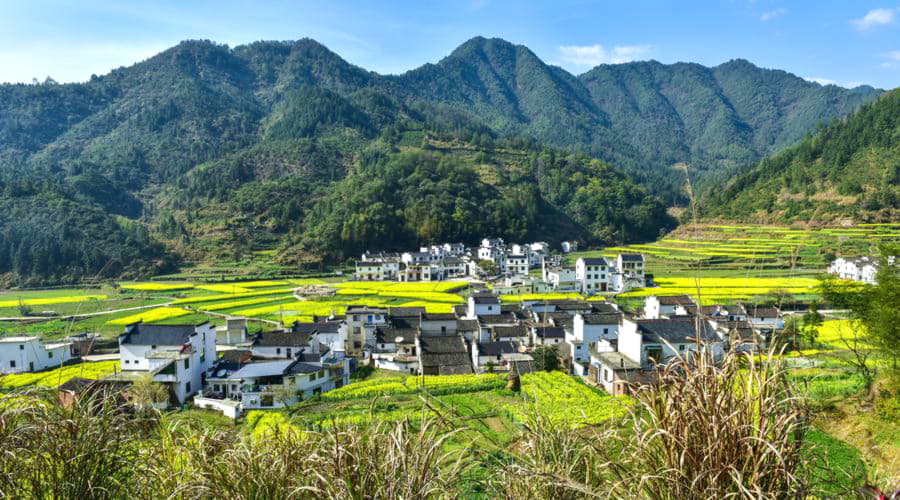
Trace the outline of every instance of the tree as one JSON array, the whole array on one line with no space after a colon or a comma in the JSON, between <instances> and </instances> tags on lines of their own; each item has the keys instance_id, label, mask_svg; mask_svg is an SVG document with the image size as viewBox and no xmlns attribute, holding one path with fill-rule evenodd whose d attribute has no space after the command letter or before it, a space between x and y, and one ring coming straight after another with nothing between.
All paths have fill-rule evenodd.
<instances>
[{"instance_id":1,"label":"tree","mask_svg":"<svg viewBox=\"0 0 900 500\"><path fill-rule=\"evenodd\" d=\"M823 322L824 318L818 311L818 305L815 301L810 304L809 310L803 315L803 325L802 330L810 348L814 347L818 336L818 329Z\"/></svg>"},{"instance_id":2,"label":"tree","mask_svg":"<svg viewBox=\"0 0 900 500\"><path fill-rule=\"evenodd\" d=\"M560 365L559 357L556 348L552 346L547 346L546 345L536 347L531 354L534 361L534 369L540 371L551 371L558 370Z\"/></svg>"},{"instance_id":3,"label":"tree","mask_svg":"<svg viewBox=\"0 0 900 500\"><path fill-rule=\"evenodd\" d=\"M140 408L148 407L154 404L164 402L168 400L169 396L168 392L164 385L154 382L152 375L148 373L136 379L132 384L128 391L131 402Z\"/></svg>"},{"instance_id":4,"label":"tree","mask_svg":"<svg viewBox=\"0 0 900 500\"><path fill-rule=\"evenodd\" d=\"M864 327L863 334L866 341L871 345L893 370L900 370L900 322L898 318L897 308L900 303L900 268L895 260L890 257L900 254L900 245L883 245L880 249L879 267L876 276L877 285L867 285L849 284L834 279L826 280L820 287L821 295L836 307L849 309L851 319L858 320Z\"/></svg>"},{"instance_id":5,"label":"tree","mask_svg":"<svg viewBox=\"0 0 900 500\"><path fill-rule=\"evenodd\" d=\"M848 356L833 355L839 362L850 365L863 379L866 392L869 392L877 375L877 364L871 362L870 358L873 353L873 351L863 337L865 329L858 320L852 320L850 323L849 333L839 325L838 335L841 342L847 349Z\"/></svg>"},{"instance_id":6,"label":"tree","mask_svg":"<svg viewBox=\"0 0 900 500\"><path fill-rule=\"evenodd\" d=\"M490 275L495 275L499 273L499 269L496 263L490 260L478 260L478 266L485 274Z\"/></svg>"}]
</instances>

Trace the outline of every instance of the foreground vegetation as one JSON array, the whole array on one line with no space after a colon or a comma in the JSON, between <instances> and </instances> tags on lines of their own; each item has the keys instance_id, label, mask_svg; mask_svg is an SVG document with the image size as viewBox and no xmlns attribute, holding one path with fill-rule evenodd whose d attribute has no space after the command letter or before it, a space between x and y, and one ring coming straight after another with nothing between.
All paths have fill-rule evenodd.
<instances>
[{"instance_id":1,"label":"foreground vegetation","mask_svg":"<svg viewBox=\"0 0 900 500\"><path fill-rule=\"evenodd\" d=\"M722 366L706 363L672 366L658 388L648 387L636 393L635 405L575 432L553 418L559 408L523 405L520 423L505 429L516 441L494 439L490 414L457 414L443 400L471 394L415 395L423 402L420 419L407 415L394 421L370 420L335 422L328 426L268 425L254 422L252 429L204 423L204 419L128 410L106 397L84 397L68 409L34 391L0 397L0 491L10 497L236 497L240 498L279 497L456 498L462 496L550 498L625 497L685 498L734 496L750 498L824 494L851 496L867 477L858 460L848 471L840 470L832 460L847 462L846 447L814 434L806 407L776 359L745 365L731 355ZM570 380L567 375L537 373L534 380Z\"/></svg>"}]
</instances>

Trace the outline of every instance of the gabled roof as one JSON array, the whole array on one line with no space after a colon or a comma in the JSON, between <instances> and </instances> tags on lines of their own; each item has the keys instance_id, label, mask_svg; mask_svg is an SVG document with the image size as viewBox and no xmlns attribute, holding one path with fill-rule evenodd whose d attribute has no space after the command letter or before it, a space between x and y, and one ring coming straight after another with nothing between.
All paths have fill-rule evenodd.
<instances>
[{"instance_id":1,"label":"gabled roof","mask_svg":"<svg viewBox=\"0 0 900 500\"><path fill-rule=\"evenodd\" d=\"M476 304L499 304L500 302L499 297L491 295L492 296L480 295L475 295L477 296L472 296L472 298Z\"/></svg>"},{"instance_id":2,"label":"gabled roof","mask_svg":"<svg viewBox=\"0 0 900 500\"><path fill-rule=\"evenodd\" d=\"M525 326L521 325L505 326L498 325L491 327L492 333L492 338L513 337L528 337L528 332Z\"/></svg>"},{"instance_id":3,"label":"gabled roof","mask_svg":"<svg viewBox=\"0 0 900 500\"><path fill-rule=\"evenodd\" d=\"M405 344L414 344L418 332L418 328L397 328L393 326L380 326L375 328L376 342L380 344L394 343Z\"/></svg>"},{"instance_id":4,"label":"gabled roof","mask_svg":"<svg viewBox=\"0 0 900 500\"><path fill-rule=\"evenodd\" d=\"M623 261L642 261L644 260L643 255L639 254L621 254L619 255Z\"/></svg>"},{"instance_id":5,"label":"gabled roof","mask_svg":"<svg viewBox=\"0 0 900 500\"><path fill-rule=\"evenodd\" d=\"M753 308L747 310L750 312L749 316L755 318L776 318L780 315L780 311L776 308L770 308L760 307L755 309Z\"/></svg>"},{"instance_id":6,"label":"gabled roof","mask_svg":"<svg viewBox=\"0 0 900 500\"><path fill-rule=\"evenodd\" d=\"M427 313L422 317L422 321L448 321L456 319L456 315L452 313Z\"/></svg>"},{"instance_id":7,"label":"gabled roof","mask_svg":"<svg viewBox=\"0 0 900 500\"><path fill-rule=\"evenodd\" d=\"M614 370L636 370L641 368L641 365L637 362L631 359L619 352L603 352L601 353L597 353L596 355L604 365Z\"/></svg>"},{"instance_id":8,"label":"gabled roof","mask_svg":"<svg viewBox=\"0 0 900 500\"><path fill-rule=\"evenodd\" d=\"M181 325L159 325L139 323L126 326L125 332L120 338L121 344L141 345L180 346L190 342L190 337L196 334L196 327L202 325L191 325L187 324Z\"/></svg>"},{"instance_id":9,"label":"gabled roof","mask_svg":"<svg viewBox=\"0 0 900 500\"><path fill-rule=\"evenodd\" d=\"M692 320L662 319L647 319L643 320L637 320L638 330L642 335L644 342L658 342L664 340L670 343L685 343L695 341L697 336L696 322ZM705 321L700 321L700 338L705 341L711 341L718 340L715 330Z\"/></svg>"},{"instance_id":10,"label":"gabled roof","mask_svg":"<svg viewBox=\"0 0 900 500\"><path fill-rule=\"evenodd\" d=\"M680 305L687 306L696 305L693 300L689 295L676 295L674 296L658 296L656 297L661 305L666 305L671 306Z\"/></svg>"},{"instance_id":11,"label":"gabled roof","mask_svg":"<svg viewBox=\"0 0 900 500\"><path fill-rule=\"evenodd\" d=\"M306 323L296 322L292 325L291 330L294 333L303 333L311 335L317 333L327 334L338 333L341 323L340 321L328 321L324 322L320 322Z\"/></svg>"},{"instance_id":12,"label":"gabled roof","mask_svg":"<svg viewBox=\"0 0 900 500\"><path fill-rule=\"evenodd\" d=\"M309 346L311 336L307 333L296 333L291 331L289 332L261 332L257 334L252 345L256 347L305 347Z\"/></svg>"},{"instance_id":13,"label":"gabled roof","mask_svg":"<svg viewBox=\"0 0 900 500\"><path fill-rule=\"evenodd\" d=\"M585 324L618 324L622 316L622 313L596 313L592 314L582 314Z\"/></svg>"},{"instance_id":14,"label":"gabled roof","mask_svg":"<svg viewBox=\"0 0 900 500\"><path fill-rule=\"evenodd\" d=\"M518 353L518 343L511 341L497 341L495 342L482 342L478 343L478 352L479 356L493 356L505 354Z\"/></svg>"},{"instance_id":15,"label":"gabled roof","mask_svg":"<svg viewBox=\"0 0 900 500\"><path fill-rule=\"evenodd\" d=\"M424 307L389 307L389 314L392 316L417 316L425 314L426 310Z\"/></svg>"},{"instance_id":16,"label":"gabled roof","mask_svg":"<svg viewBox=\"0 0 900 500\"><path fill-rule=\"evenodd\" d=\"M515 324L517 321L516 316L512 313L501 313L503 314L483 315L478 315L478 319L480 324L484 326L499 324Z\"/></svg>"},{"instance_id":17,"label":"gabled roof","mask_svg":"<svg viewBox=\"0 0 900 500\"><path fill-rule=\"evenodd\" d=\"M592 313L620 313L619 309L615 305L605 302L595 301L591 301L590 304Z\"/></svg>"},{"instance_id":18,"label":"gabled roof","mask_svg":"<svg viewBox=\"0 0 900 500\"><path fill-rule=\"evenodd\" d=\"M458 319L457 322L457 331L466 332L474 332L479 330L479 325L478 320L472 319Z\"/></svg>"},{"instance_id":19,"label":"gabled roof","mask_svg":"<svg viewBox=\"0 0 900 500\"><path fill-rule=\"evenodd\" d=\"M293 364L298 362L295 360L281 360L277 361L254 362L246 364L236 372L229 378L239 379L248 378L257 378L271 376L284 375Z\"/></svg>"},{"instance_id":20,"label":"gabled roof","mask_svg":"<svg viewBox=\"0 0 900 500\"><path fill-rule=\"evenodd\" d=\"M600 257L592 257L590 258L580 258L584 263L586 265L598 265L605 266L609 264L606 258Z\"/></svg>"},{"instance_id":21,"label":"gabled roof","mask_svg":"<svg viewBox=\"0 0 900 500\"><path fill-rule=\"evenodd\" d=\"M555 326L551 326L549 327L536 327L535 330L536 336L540 338L565 338L565 329L561 327Z\"/></svg>"}]
</instances>

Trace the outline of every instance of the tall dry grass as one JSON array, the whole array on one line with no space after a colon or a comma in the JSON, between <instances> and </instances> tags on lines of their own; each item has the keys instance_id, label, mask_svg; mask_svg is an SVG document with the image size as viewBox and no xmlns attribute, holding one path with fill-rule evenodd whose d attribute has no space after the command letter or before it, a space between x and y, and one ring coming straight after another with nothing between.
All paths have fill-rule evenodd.
<instances>
[{"instance_id":1,"label":"tall dry grass","mask_svg":"<svg viewBox=\"0 0 900 500\"><path fill-rule=\"evenodd\" d=\"M666 499L703 498L780 498L806 494L810 490L806 475L808 461L803 439L808 426L808 415L802 400L795 396L785 373L774 359L761 364L735 354L727 354L724 360L717 362L710 353L703 351L689 359L679 359L665 367L659 374L658 384L642 386L635 394L638 402L626 427L579 435L540 425L527 427L520 455L507 469L512 474L529 479L523 484L499 488L507 496L539 498L643 498Z\"/></svg>"}]
</instances>

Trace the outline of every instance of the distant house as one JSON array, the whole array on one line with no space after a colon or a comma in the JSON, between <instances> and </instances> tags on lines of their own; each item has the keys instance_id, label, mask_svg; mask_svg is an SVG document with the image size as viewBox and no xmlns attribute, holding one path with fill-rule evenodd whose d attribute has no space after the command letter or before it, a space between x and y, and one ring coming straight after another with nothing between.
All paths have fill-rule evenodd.
<instances>
[{"instance_id":1,"label":"distant house","mask_svg":"<svg viewBox=\"0 0 900 500\"><path fill-rule=\"evenodd\" d=\"M878 259L874 257L865 256L857 258L848 258L840 257L834 260L828 267L827 272L835 275L842 279L849 280L871 284L877 284L877 274L879 263Z\"/></svg>"},{"instance_id":2,"label":"distant house","mask_svg":"<svg viewBox=\"0 0 900 500\"><path fill-rule=\"evenodd\" d=\"M548 283L552 290L563 292L580 292L581 288L581 284L576 277L576 273L574 268L565 268L560 267L556 268L546 268L543 273L543 280Z\"/></svg>"},{"instance_id":3,"label":"distant house","mask_svg":"<svg viewBox=\"0 0 900 500\"><path fill-rule=\"evenodd\" d=\"M717 357L724 353L723 341L713 326L704 320L698 321L689 318L681 319L643 319L637 320L623 317L618 336L618 351L629 359L639 364L644 369L650 369L658 364L665 364L673 357L686 355L690 352L698 350L698 346L706 346Z\"/></svg>"},{"instance_id":4,"label":"distant house","mask_svg":"<svg viewBox=\"0 0 900 500\"><path fill-rule=\"evenodd\" d=\"M334 364L307 362L295 359L246 363L233 371L225 368L219 369L209 380L209 391L205 396L209 398L222 398L240 402L243 409L266 408L279 408L336 388L349 384L349 361L343 360Z\"/></svg>"},{"instance_id":5,"label":"distant house","mask_svg":"<svg viewBox=\"0 0 900 500\"><path fill-rule=\"evenodd\" d=\"M40 371L59 366L73 358L73 344L69 342L62 342L43 344L37 336L14 336L12 337L0 337L0 374L9 374Z\"/></svg>"},{"instance_id":6,"label":"distant house","mask_svg":"<svg viewBox=\"0 0 900 500\"><path fill-rule=\"evenodd\" d=\"M254 357L269 359L294 359L302 353L319 353L319 342L314 334L298 331L289 330L285 331L261 332L256 335L251 345L251 350Z\"/></svg>"},{"instance_id":7,"label":"distant house","mask_svg":"<svg viewBox=\"0 0 900 500\"><path fill-rule=\"evenodd\" d=\"M561 249L563 253L567 253L576 252L578 248L577 242L571 241L563 241L561 244Z\"/></svg>"},{"instance_id":8,"label":"distant house","mask_svg":"<svg viewBox=\"0 0 900 500\"><path fill-rule=\"evenodd\" d=\"M464 340L461 335L446 335L442 336L432 335L423 335L417 338L417 344L419 352L420 373L424 375L448 375L473 373L472 363Z\"/></svg>"},{"instance_id":9,"label":"distant house","mask_svg":"<svg viewBox=\"0 0 900 500\"><path fill-rule=\"evenodd\" d=\"M477 372L483 372L492 369L496 371L507 371L518 362L529 361L534 361L531 356L522 352L518 343L510 341L500 341L496 342L481 342L473 343L472 348L472 356L473 364Z\"/></svg>"},{"instance_id":10,"label":"distant house","mask_svg":"<svg viewBox=\"0 0 900 500\"><path fill-rule=\"evenodd\" d=\"M501 312L500 300L498 296L492 295L478 294L480 295L473 295L468 298L468 309L466 317L468 319L473 319L483 315L495 315Z\"/></svg>"},{"instance_id":11,"label":"distant house","mask_svg":"<svg viewBox=\"0 0 900 500\"><path fill-rule=\"evenodd\" d=\"M616 259L615 264L615 270L612 274L611 281L611 288L620 293L629 291L636 288L641 288L645 287L647 283L644 271L644 257L640 254L619 254Z\"/></svg>"},{"instance_id":12,"label":"distant house","mask_svg":"<svg viewBox=\"0 0 900 500\"><path fill-rule=\"evenodd\" d=\"M124 333L119 336L120 365L124 374L138 374L148 372L152 375L154 381L166 385L172 398L179 404L198 391L205 384L207 373L216 362L216 333L214 327L208 322L198 324L160 325L137 323L127 326Z\"/></svg>"},{"instance_id":13,"label":"distant house","mask_svg":"<svg viewBox=\"0 0 900 500\"><path fill-rule=\"evenodd\" d=\"M333 321L327 321L307 323L295 322L290 329L293 333L304 333L314 337L319 346L318 353L326 352L335 357L340 358L346 355L346 347L349 328L345 320L337 320Z\"/></svg>"},{"instance_id":14,"label":"distant house","mask_svg":"<svg viewBox=\"0 0 900 500\"><path fill-rule=\"evenodd\" d=\"M417 321L395 320L391 324L377 327L375 331L376 343L371 355L376 367L389 370L412 374L418 374L420 369L418 355L417 340L419 329Z\"/></svg>"},{"instance_id":15,"label":"distant house","mask_svg":"<svg viewBox=\"0 0 900 500\"><path fill-rule=\"evenodd\" d=\"M385 279L385 275L383 262L379 260L373 260L371 261L356 261L355 266L355 272L354 279L362 281L379 281Z\"/></svg>"},{"instance_id":16,"label":"distant house","mask_svg":"<svg viewBox=\"0 0 900 500\"><path fill-rule=\"evenodd\" d=\"M537 324L531 327L531 340L532 344L537 346L542 345L556 345L564 342L566 333L564 328L546 324Z\"/></svg>"},{"instance_id":17,"label":"distant house","mask_svg":"<svg viewBox=\"0 0 900 500\"><path fill-rule=\"evenodd\" d=\"M506 256L505 267L505 273L512 275L518 275L527 276L529 271L529 260L528 256L523 254L519 255L511 254Z\"/></svg>"},{"instance_id":18,"label":"distant house","mask_svg":"<svg viewBox=\"0 0 900 500\"><path fill-rule=\"evenodd\" d=\"M642 368L640 364L619 352L608 351L592 353L592 364L591 371L595 382L601 384L608 393L614 395L628 394L628 383L633 382L639 377Z\"/></svg>"},{"instance_id":19,"label":"distant house","mask_svg":"<svg viewBox=\"0 0 900 500\"><path fill-rule=\"evenodd\" d=\"M243 317L227 317L225 324L216 328L217 344L224 345L240 344L247 341L247 318Z\"/></svg>"},{"instance_id":20,"label":"distant house","mask_svg":"<svg viewBox=\"0 0 900 500\"><path fill-rule=\"evenodd\" d=\"M109 380L99 380L87 379L79 377L73 377L59 386L58 391L59 391L58 398L63 407L69 407L78 400L84 397L99 396L118 396L124 403L128 398L126 392L131 385L130 381Z\"/></svg>"},{"instance_id":21,"label":"distant house","mask_svg":"<svg viewBox=\"0 0 900 500\"><path fill-rule=\"evenodd\" d=\"M588 258L581 257L576 261L575 274L576 280L580 285L580 292L586 294L591 294L608 291L611 280L610 272L611 274L610 264L604 257Z\"/></svg>"},{"instance_id":22,"label":"distant house","mask_svg":"<svg viewBox=\"0 0 900 500\"><path fill-rule=\"evenodd\" d=\"M644 317L648 319L658 319L676 315L676 310L680 307L697 307L694 301L689 295L665 296L657 296L653 295L645 298L644 313Z\"/></svg>"}]
</instances>

